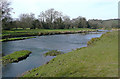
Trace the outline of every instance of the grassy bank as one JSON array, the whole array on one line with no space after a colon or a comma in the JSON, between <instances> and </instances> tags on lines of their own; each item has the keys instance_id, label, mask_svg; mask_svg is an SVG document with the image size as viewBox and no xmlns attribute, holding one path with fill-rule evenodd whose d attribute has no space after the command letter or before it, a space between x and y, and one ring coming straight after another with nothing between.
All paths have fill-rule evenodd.
<instances>
[{"instance_id":1,"label":"grassy bank","mask_svg":"<svg viewBox=\"0 0 120 79\"><path fill-rule=\"evenodd\" d=\"M71 52L60 55L53 59L48 63L41 66L37 68L32 69L32 70L25 73L23 77L118 77L118 35L117 31L112 32L108 33L107 33L101 36L99 40L95 40L94 42L90 43L88 47L86 47L79 49L71 51Z\"/></svg>"},{"instance_id":2,"label":"grassy bank","mask_svg":"<svg viewBox=\"0 0 120 79\"><path fill-rule=\"evenodd\" d=\"M14 38L10 38L2 39L0 41L3 42L10 41L21 40L33 38L36 38L34 37L18 37Z\"/></svg>"},{"instance_id":3,"label":"grassy bank","mask_svg":"<svg viewBox=\"0 0 120 79\"><path fill-rule=\"evenodd\" d=\"M17 51L8 55L7 55L3 57L2 58L3 65L4 64L16 62L20 62L19 61L24 59L28 57L31 52L32 51L24 50L20 50L22 51Z\"/></svg>"},{"instance_id":4,"label":"grassy bank","mask_svg":"<svg viewBox=\"0 0 120 79\"><path fill-rule=\"evenodd\" d=\"M2 33L2 39L10 38L17 37L31 36L36 36L45 35L49 35L60 34L64 34L77 33L82 33L92 31L96 31L96 29L81 28L80 28L78 29L30 29L22 30L24 29L10 30L3 30Z\"/></svg>"}]
</instances>

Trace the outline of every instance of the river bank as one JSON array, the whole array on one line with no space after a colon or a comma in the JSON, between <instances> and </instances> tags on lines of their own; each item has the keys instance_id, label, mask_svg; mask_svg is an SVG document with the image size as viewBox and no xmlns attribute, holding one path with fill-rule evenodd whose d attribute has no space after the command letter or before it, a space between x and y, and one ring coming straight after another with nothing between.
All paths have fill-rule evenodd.
<instances>
[{"instance_id":1,"label":"river bank","mask_svg":"<svg viewBox=\"0 0 120 79\"><path fill-rule=\"evenodd\" d=\"M0 41L3 42L11 41L22 40L27 39L34 38L36 37L18 37L14 38L10 38L2 39Z\"/></svg>"},{"instance_id":2,"label":"river bank","mask_svg":"<svg viewBox=\"0 0 120 79\"><path fill-rule=\"evenodd\" d=\"M48 63L41 66L37 68L32 69L32 70L25 73L23 77L118 77L118 33L117 31L113 31L102 35L99 39L100 40L94 40L96 41L92 43L88 45L90 46L84 48L71 51L71 52L60 55L59 55L55 58L54 58Z\"/></svg>"},{"instance_id":3,"label":"river bank","mask_svg":"<svg viewBox=\"0 0 120 79\"><path fill-rule=\"evenodd\" d=\"M93 29L83 28L85 29L82 28L78 29L53 29L55 30L49 29L31 29L33 30L27 29L26 30L20 29L8 31L9 30L3 30L2 35L2 39L0 41L11 41L11 39L16 40L23 40L25 37L25 39L29 39L30 36L37 36L50 35L65 34L69 34L82 33L95 32L99 31L97 29Z\"/></svg>"}]
</instances>

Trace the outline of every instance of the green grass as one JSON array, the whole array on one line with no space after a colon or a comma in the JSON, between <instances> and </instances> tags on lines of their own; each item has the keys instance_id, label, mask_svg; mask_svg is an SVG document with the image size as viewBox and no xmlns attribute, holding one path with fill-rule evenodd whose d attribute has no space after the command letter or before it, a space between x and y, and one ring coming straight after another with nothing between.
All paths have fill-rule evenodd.
<instances>
[{"instance_id":1,"label":"green grass","mask_svg":"<svg viewBox=\"0 0 120 79\"><path fill-rule=\"evenodd\" d=\"M28 55L32 52L31 51L25 50L20 50L22 51L17 51L8 55L2 57L2 60L3 64L11 63L16 62L17 62L24 59L28 56L30 56Z\"/></svg>"},{"instance_id":2,"label":"green grass","mask_svg":"<svg viewBox=\"0 0 120 79\"><path fill-rule=\"evenodd\" d=\"M80 28L76 29L30 29L22 30L24 29L11 30L12 31L8 30L4 30L2 31L2 35L3 39L6 38L16 37L23 36L32 36L43 35L56 34L62 33L65 32L72 32L85 31L96 31L96 29Z\"/></svg>"},{"instance_id":3,"label":"green grass","mask_svg":"<svg viewBox=\"0 0 120 79\"><path fill-rule=\"evenodd\" d=\"M56 50L51 50L53 51L49 51L44 54L44 56L56 56L64 53Z\"/></svg>"},{"instance_id":4,"label":"green grass","mask_svg":"<svg viewBox=\"0 0 120 79\"><path fill-rule=\"evenodd\" d=\"M2 38L0 41L9 41L20 40L32 38L28 36L35 36L48 35L61 34L65 34L76 33L81 32L85 33L83 32L94 31L98 31L95 29L82 28L78 28L76 29L24 29L26 30L23 29L5 30L2 31L2 35L1 34L0 37L2 36Z\"/></svg>"},{"instance_id":5,"label":"green grass","mask_svg":"<svg viewBox=\"0 0 120 79\"><path fill-rule=\"evenodd\" d=\"M116 31L108 33L107 33L101 36L99 40L97 40L89 45L90 46L79 49L71 51L71 52L56 56L56 58L54 58L47 64L45 64L37 68L35 68L27 72L22 76L25 77L118 77L118 32Z\"/></svg>"},{"instance_id":6,"label":"green grass","mask_svg":"<svg viewBox=\"0 0 120 79\"><path fill-rule=\"evenodd\" d=\"M21 40L33 38L36 38L34 37L19 37L15 38L11 38L1 39L0 41L3 42L10 41Z\"/></svg>"}]
</instances>

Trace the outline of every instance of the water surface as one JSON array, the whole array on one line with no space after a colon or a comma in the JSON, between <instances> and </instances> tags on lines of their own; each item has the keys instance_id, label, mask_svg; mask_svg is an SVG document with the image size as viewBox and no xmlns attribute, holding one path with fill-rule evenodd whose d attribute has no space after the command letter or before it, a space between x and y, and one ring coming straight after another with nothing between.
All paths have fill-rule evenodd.
<instances>
[{"instance_id":1,"label":"water surface","mask_svg":"<svg viewBox=\"0 0 120 79\"><path fill-rule=\"evenodd\" d=\"M92 38L99 37L101 36L103 32L99 32L99 33L82 34L78 33L80 34L70 34L54 35L40 36L36 36L36 38L27 39L23 40L14 41L4 42L2 43L2 47L3 51L2 51L4 54L5 55L12 53L16 51L23 50L28 50L32 51L32 52L28 58L24 60L17 63L15 63L9 64L4 67L3 68L3 77L14 77L19 76L24 72L40 66L41 65L45 64L45 63L53 58L54 58L54 56L50 56L44 57L43 54L48 51L51 50L57 50L62 51L66 53L71 51L73 49L79 48L87 46L87 42Z\"/></svg>"}]
</instances>

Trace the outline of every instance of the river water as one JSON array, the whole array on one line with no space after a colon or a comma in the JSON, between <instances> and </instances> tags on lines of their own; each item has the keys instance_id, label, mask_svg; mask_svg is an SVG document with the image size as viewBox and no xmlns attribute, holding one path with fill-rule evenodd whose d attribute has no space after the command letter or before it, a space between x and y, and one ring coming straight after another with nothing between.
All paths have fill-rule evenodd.
<instances>
[{"instance_id":1,"label":"river water","mask_svg":"<svg viewBox=\"0 0 120 79\"><path fill-rule=\"evenodd\" d=\"M2 44L2 51L4 55L7 55L16 51L23 50L28 50L32 51L32 52L28 58L17 63L14 63L8 64L2 68L3 73L3 77L18 77L23 73L26 71L30 70L44 64L48 61L55 57L56 56L49 56L45 57L43 54L50 50L58 50L66 53L71 51L73 49L79 48L87 46L87 42L92 38L99 37L105 32L99 32L96 34L97 33L81 34L82 33L74 34L70 34L54 35L40 36L36 36L36 38L27 39L23 40L14 41L4 42Z\"/></svg>"}]
</instances>

